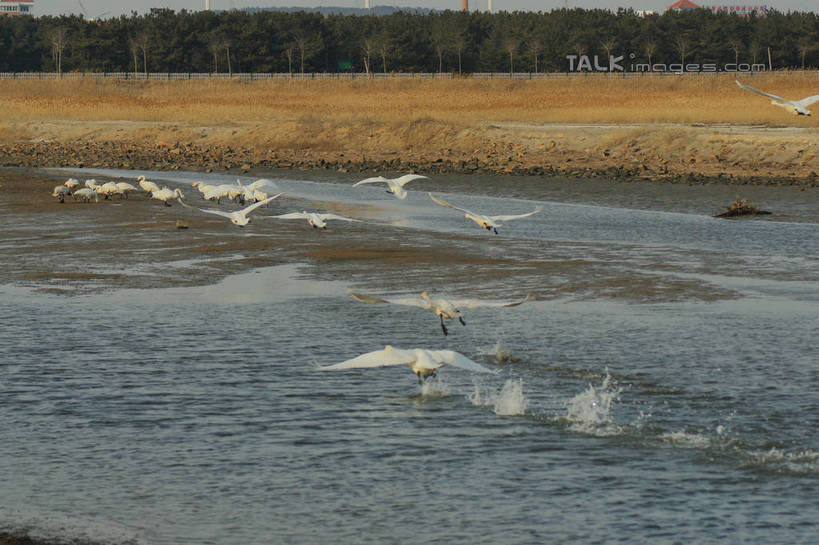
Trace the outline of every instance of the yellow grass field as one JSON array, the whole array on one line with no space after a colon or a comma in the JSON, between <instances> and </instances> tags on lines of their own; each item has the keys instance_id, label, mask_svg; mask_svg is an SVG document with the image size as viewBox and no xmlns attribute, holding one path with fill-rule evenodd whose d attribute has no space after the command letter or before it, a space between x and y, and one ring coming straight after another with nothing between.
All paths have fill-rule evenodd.
<instances>
[{"instance_id":1,"label":"yellow grass field","mask_svg":"<svg viewBox=\"0 0 819 545\"><path fill-rule=\"evenodd\" d=\"M784 175L807 176L817 170L815 141L819 140L819 103L814 117L796 116L770 104L770 99L739 89L732 75L676 75L632 77L596 75L523 80L444 79L269 80L252 82L233 80L136 81L81 79L0 81L0 103L5 116L0 123L0 146L29 141L87 142L118 141L239 147L255 155L273 150L280 154L336 157L343 154L375 158L405 156L417 161L466 160L477 154L497 163L492 153L512 154L510 163L555 165L585 154L590 162L600 165L644 164L670 160L673 171L697 171L696 162L738 173L789 171ZM741 81L793 100L819 93L819 72L796 72L745 76Z\"/></svg>"}]
</instances>

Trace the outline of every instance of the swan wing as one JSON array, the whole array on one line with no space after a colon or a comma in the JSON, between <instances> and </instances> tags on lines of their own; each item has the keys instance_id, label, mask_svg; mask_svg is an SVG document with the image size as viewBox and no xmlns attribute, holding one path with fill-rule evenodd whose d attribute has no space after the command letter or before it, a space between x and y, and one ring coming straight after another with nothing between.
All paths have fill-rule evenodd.
<instances>
[{"instance_id":1,"label":"swan wing","mask_svg":"<svg viewBox=\"0 0 819 545\"><path fill-rule=\"evenodd\" d=\"M203 212L212 214L217 215L228 218L232 218L232 212L227 212L219 210L211 209L203 209L191 206L181 200L181 199L177 198L176 201L184 207Z\"/></svg>"},{"instance_id":2,"label":"swan wing","mask_svg":"<svg viewBox=\"0 0 819 545\"><path fill-rule=\"evenodd\" d=\"M279 215L269 216L263 216L263 218L289 219L304 219L307 215L302 212L295 212L291 213Z\"/></svg>"},{"instance_id":3,"label":"swan wing","mask_svg":"<svg viewBox=\"0 0 819 545\"><path fill-rule=\"evenodd\" d=\"M423 175L413 174L407 174L393 180L396 184L402 187L406 184L414 180L421 179L428 179L428 177Z\"/></svg>"},{"instance_id":4,"label":"swan wing","mask_svg":"<svg viewBox=\"0 0 819 545\"><path fill-rule=\"evenodd\" d=\"M735 80L738 86L746 90L777 100L783 102L790 102L788 100L773 94L768 93L760 90L752 86L742 83L737 80Z\"/></svg>"},{"instance_id":5,"label":"swan wing","mask_svg":"<svg viewBox=\"0 0 819 545\"><path fill-rule=\"evenodd\" d=\"M338 220L350 222L360 222L361 220L350 218L330 213L324 214L319 214L319 217L323 220Z\"/></svg>"},{"instance_id":6,"label":"swan wing","mask_svg":"<svg viewBox=\"0 0 819 545\"><path fill-rule=\"evenodd\" d=\"M814 103L819 102L819 95L814 95L802 99L798 101L794 101L802 107L806 107L811 105Z\"/></svg>"},{"instance_id":7,"label":"swan wing","mask_svg":"<svg viewBox=\"0 0 819 545\"><path fill-rule=\"evenodd\" d=\"M264 189L271 192L274 191L278 191L279 187L272 181L267 179L259 179L246 186L247 187L254 190L259 190Z\"/></svg>"},{"instance_id":8,"label":"swan wing","mask_svg":"<svg viewBox=\"0 0 819 545\"><path fill-rule=\"evenodd\" d=\"M357 368L372 368L408 364L416 359L415 354L408 350L394 349L388 346L381 350L370 352L342 362L324 367L319 367L320 370L339 370Z\"/></svg>"},{"instance_id":9,"label":"swan wing","mask_svg":"<svg viewBox=\"0 0 819 545\"><path fill-rule=\"evenodd\" d=\"M519 300L511 301L497 301L473 299L455 300L450 300L455 307L462 308L494 307L512 307L517 306L534 299L530 293L527 297Z\"/></svg>"},{"instance_id":10,"label":"swan wing","mask_svg":"<svg viewBox=\"0 0 819 545\"><path fill-rule=\"evenodd\" d=\"M531 212L525 214L515 215L506 215L488 216L494 221L506 221L524 218L531 216L538 213L542 211L542 207L538 206L536 209Z\"/></svg>"},{"instance_id":11,"label":"swan wing","mask_svg":"<svg viewBox=\"0 0 819 545\"><path fill-rule=\"evenodd\" d=\"M407 298L384 298L348 291L348 294L360 302L369 303L376 303L395 304L407 306L412 306L426 309L430 308L429 303L425 300L419 297Z\"/></svg>"},{"instance_id":12,"label":"swan wing","mask_svg":"<svg viewBox=\"0 0 819 545\"><path fill-rule=\"evenodd\" d=\"M353 184L353 188L354 187L365 184L380 183L388 183L389 180L381 176L373 177L365 179Z\"/></svg>"},{"instance_id":13,"label":"swan wing","mask_svg":"<svg viewBox=\"0 0 819 545\"><path fill-rule=\"evenodd\" d=\"M432 193L428 193L431 199L438 205L457 210L467 214L475 214L468 210L463 208L457 207L439 198L435 197Z\"/></svg>"},{"instance_id":14,"label":"swan wing","mask_svg":"<svg viewBox=\"0 0 819 545\"><path fill-rule=\"evenodd\" d=\"M486 373L496 373L496 371L492 370L477 363L463 355L457 352L449 350L430 350L429 353L435 360L444 364L475 372Z\"/></svg>"},{"instance_id":15,"label":"swan wing","mask_svg":"<svg viewBox=\"0 0 819 545\"><path fill-rule=\"evenodd\" d=\"M274 200L285 193L282 192L261 201L259 201L241 210L240 213L246 216L256 209Z\"/></svg>"}]
</instances>

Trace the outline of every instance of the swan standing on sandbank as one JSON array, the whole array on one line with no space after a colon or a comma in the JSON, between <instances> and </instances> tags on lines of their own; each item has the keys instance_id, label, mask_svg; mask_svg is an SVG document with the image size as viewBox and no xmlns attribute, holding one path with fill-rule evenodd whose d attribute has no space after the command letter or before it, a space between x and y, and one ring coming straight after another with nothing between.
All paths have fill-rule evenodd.
<instances>
[{"instance_id":1,"label":"swan standing on sandbank","mask_svg":"<svg viewBox=\"0 0 819 545\"><path fill-rule=\"evenodd\" d=\"M398 349L388 345L382 350L373 351L333 365L319 367L320 370L340 370L358 368L372 368L407 364L416 375L420 384L429 377L435 377L438 369L445 365L482 373L494 373L496 372L475 362L460 353L449 350L409 349Z\"/></svg>"},{"instance_id":2,"label":"swan standing on sandbank","mask_svg":"<svg viewBox=\"0 0 819 545\"><path fill-rule=\"evenodd\" d=\"M237 211L229 212L218 210L197 208L186 204L180 200L179 203L185 207L228 218L233 224L241 228L242 228L251 222L249 214L258 208L268 203L284 194L283 192L253 204L243 209Z\"/></svg>"},{"instance_id":3,"label":"swan standing on sandbank","mask_svg":"<svg viewBox=\"0 0 819 545\"><path fill-rule=\"evenodd\" d=\"M137 181L140 188L148 194L151 194L156 191L160 191L160 187L155 183L146 179L145 175L141 175L137 177Z\"/></svg>"},{"instance_id":4,"label":"swan standing on sandbank","mask_svg":"<svg viewBox=\"0 0 819 545\"><path fill-rule=\"evenodd\" d=\"M431 298L425 290L420 296L404 298L382 298L348 291L349 295L361 302L368 303L387 303L417 307L427 310L431 310L439 317L442 330L444 335L448 335L448 330L444 323L444 319L450 320L457 318L462 325L466 326L462 313L459 308L500 307L514 307L531 300L531 295L519 301L491 301L472 299L448 299L439 297Z\"/></svg>"},{"instance_id":5,"label":"swan standing on sandbank","mask_svg":"<svg viewBox=\"0 0 819 545\"><path fill-rule=\"evenodd\" d=\"M266 218L279 219L306 219L310 226L316 229L326 229L326 220L338 220L350 222L361 222L359 220L330 213L321 213L301 211L275 216L265 216Z\"/></svg>"},{"instance_id":6,"label":"swan standing on sandbank","mask_svg":"<svg viewBox=\"0 0 819 545\"><path fill-rule=\"evenodd\" d=\"M428 177L426 176L414 174L408 174L394 179L389 179L381 176L364 179L352 185L355 187L365 184L380 183L384 183L388 185L387 193L391 193L398 199L403 200L407 198L407 192L402 187L413 180L422 179L428 179Z\"/></svg>"},{"instance_id":7,"label":"swan standing on sandbank","mask_svg":"<svg viewBox=\"0 0 819 545\"><path fill-rule=\"evenodd\" d=\"M82 201L87 203L93 198L95 202L99 202L98 193L93 189L87 187L83 187L75 191L72 195L73 200L81 199Z\"/></svg>"},{"instance_id":8,"label":"swan standing on sandbank","mask_svg":"<svg viewBox=\"0 0 819 545\"><path fill-rule=\"evenodd\" d=\"M428 193L430 197L436 204L463 212L465 217L472 220L481 227L487 230L491 230L498 234L497 228L503 226L499 222L525 218L541 212L543 207L539 206L531 212L525 214L515 215L494 215L494 216L479 214L453 205Z\"/></svg>"},{"instance_id":9,"label":"swan standing on sandbank","mask_svg":"<svg viewBox=\"0 0 819 545\"><path fill-rule=\"evenodd\" d=\"M819 95L810 96L797 101L788 100L773 94L762 91L754 87L735 80L736 84L741 88L773 99L771 104L781 107L791 112L796 115L802 115L811 116L811 111L806 108L819 100Z\"/></svg>"},{"instance_id":10,"label":"swan standing on sandbank","mask_svg":"<svg viewBox=\"0 0 819 545\"><path fill-rule=\"evenodd\" d=\"M162 201L164 205L170 207L171 205L168 201L176 198L180 204L183 204L181 199L186 198L179 188L174 189L173 191L166 187L163 187L161 190L155 191L151 193L151 198L156 199Z\"/></svg>"}]
</instances>

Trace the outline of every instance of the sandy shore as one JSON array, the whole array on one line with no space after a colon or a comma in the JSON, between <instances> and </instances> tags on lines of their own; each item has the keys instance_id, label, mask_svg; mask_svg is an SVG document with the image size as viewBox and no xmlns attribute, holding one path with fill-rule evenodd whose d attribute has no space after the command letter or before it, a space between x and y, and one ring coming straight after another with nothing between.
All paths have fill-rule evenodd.
<instances>
[{"instance_id":1,"label":"sandy shore","mask_svg":"<svg viewBox=\"0 0 819 545\"><path fill-rule=\"evenodd\" d=\"M465 128L441 122L426 121L434 126L417 130L428 137L407 135L400 145L394 142L394 127L374 122L368 128L352 130L328 122L318 127L288 123L286 128L273 128L252 122L230 123L217 127L186 123L90 121L58 121L0 124L0 165L26 167L95 167L133 169L249 172L279 168L318 169L355 172L489 173L507 175L561 176L679 182L819 186L819 140L813 128L774 128L754 126L657 124L621 125L585 125L507 122L488 122ZM305 143L296 149L262 144L276 138L269 134L286 130L300 133ZM340 137L345 131L357 134Z\"/></svg>"}]
</instances>

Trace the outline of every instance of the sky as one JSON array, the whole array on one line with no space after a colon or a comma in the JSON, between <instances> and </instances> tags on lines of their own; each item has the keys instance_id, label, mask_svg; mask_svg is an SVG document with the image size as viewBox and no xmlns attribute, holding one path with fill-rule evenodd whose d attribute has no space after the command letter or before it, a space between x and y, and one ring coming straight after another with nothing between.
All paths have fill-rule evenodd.
<instances>
[{"instance_id":1,"label":"sky","mask_svg":"<svg viewBox=\"0 0 819 545\"><path fill-rule=\"evenodd\" d=\"M40 15L83 14L82 3L87 17L114 17L132 12L145 13L153 7L163 7L178 11L184 9L191 11L204 9L205 0L154 0L147 2L120 0L34 0L33 14ZM620 7L662 12L665 6L677 0L618 0L611 2L596 0L493 0L493 10L522 11L547 11L561 7L593 9L598 8L615 10ZM317 7L321 6L364 7L364 0L211 0L211 9L226 9L252 7ZM819 11L819 6L816 0L705 0L698 2L702 5L767 5L783 12L792 11ZM389 5L406 8L420 7L442 9L460 9L462 0L371 0L372 5ZM470 0L470 10L487 10L487 0Z\"/></svg>"}]
</instances>

